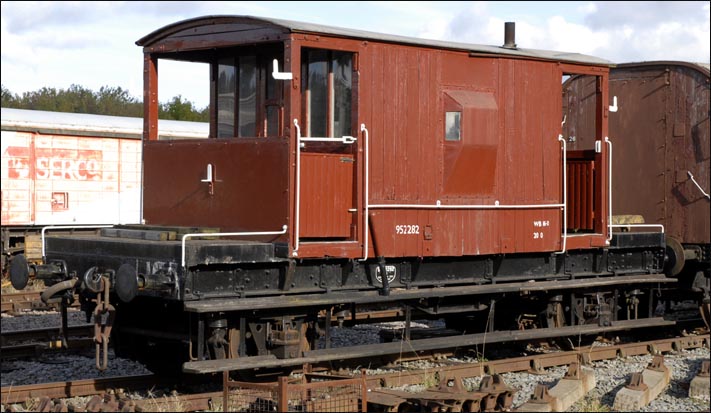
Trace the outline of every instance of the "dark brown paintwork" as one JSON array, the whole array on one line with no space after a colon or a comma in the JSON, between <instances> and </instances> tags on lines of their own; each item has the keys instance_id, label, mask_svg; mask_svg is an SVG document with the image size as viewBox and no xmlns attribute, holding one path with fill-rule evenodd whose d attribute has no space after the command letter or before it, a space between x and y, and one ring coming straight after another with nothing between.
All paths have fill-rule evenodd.
<instances>
[{"instance_id":1,"label":"dark brown paintwork","mask_svg":"<svg viewBox=\"0 0 711 413\"><path fill-rule=\"evenodd\" d=\"M613 215L642 215L646 223L663 224L667 235L685 243L710 243L710 204L688 176L689 171L707 194L710 189L709 92L709 70L699 66L682 62L647 62L624 64L610 71L610 95L618 97L619 112L610 114L610 138L613 143ZM578 93L579 105L586 105L588 93ZM571 90L581 91L578 79L569 83ZM577 127L581 134L591 126L583 121Z\"/></svg>"},{"instance_id":2,"label":"dark brown paintwork","mask_svg":"<svg viewBox=\"0 0 711 413\"><path fill-rule=\"evenodd\" d=\"M209 139L198 141L147 142L144 146L144 219L148 225L170 225L218 227L222 232L265 231L278 231L288 222L287 211L288 146L284 139L252 139L226 140ZM213 165L214 187L211 196L208 182L201 182L206 176L208 163Z\"/></svg>"},{"instance_id":3,"label":"dark brown paintwork","mask_svg":"<svg viewBox=\"0 0 711 413\"><path fill-rule=\"evenodd\" d=\"M470 55L471 50L460 50L325 33L291 31L257 18L190 20L169 26L139 40L147 56L166 57L189 53L191 59L208 61L210 54L199 55L196 51L232 44L251 44L284 39L284 70L294 73L284 90L284 118L289 137L269 140L209 139L208 144L145 142L145 218L151 224L210 226L228 230L273 231L287 223L291 254L299 258L333 256L359 258L364 252L363 225L365 221L365 136L358 127L364 123L369 135L368 203L374 206L369 209L368 256L454 256L503 253L555 251L562 249L562 211L557 207L493 208L497 205L552 205L562 203L561 111L561 79L565 71L597 75L598 109L591 112L598 120L594 136L599 140L607 133L607 65L569 64L519 53L515 56L492 54ZM296 118L301 125L301 48L321 48L354 52L354 98L352 135L359 139L352 147L335 150L327 156L306 146L301 157L301 202L299 246L296 250L296 133L292 122ZM594 222L594 233L568 239L567 249L605 245L606 211L605 193L607 151L604 147L597 157L595 206L599 219ZM462 137L460 142L444 142L444 112L454 108L462 112ZM211 197L206 184L202 183L208 162L216 165L218 182ZM150 96L156 83L153 59L146 59L146 85ZM426 208L439 203L443 205L477 205L485 208L453 209ZM147 129L157 121L155 112L146 105ZM408 205L403 207L386 208L394 204Z\"/></svg>"}]
</instances>

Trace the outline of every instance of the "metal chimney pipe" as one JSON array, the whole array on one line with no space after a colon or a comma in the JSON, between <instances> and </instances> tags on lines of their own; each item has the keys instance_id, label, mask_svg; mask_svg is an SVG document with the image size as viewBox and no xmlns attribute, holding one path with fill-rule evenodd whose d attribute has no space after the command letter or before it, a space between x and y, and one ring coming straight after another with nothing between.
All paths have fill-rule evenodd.
<instances>
[{"instance_id":1,"label":"metal chimney pipe","mask_svg":"<svg viewBox=\"0 0 711 413\"><path fill-rule=\"evenodd\" d=\"M505 22L505 44L501 47L511 49L516 49L515 36L515 22Z\"/></svg>"}]
</instances>

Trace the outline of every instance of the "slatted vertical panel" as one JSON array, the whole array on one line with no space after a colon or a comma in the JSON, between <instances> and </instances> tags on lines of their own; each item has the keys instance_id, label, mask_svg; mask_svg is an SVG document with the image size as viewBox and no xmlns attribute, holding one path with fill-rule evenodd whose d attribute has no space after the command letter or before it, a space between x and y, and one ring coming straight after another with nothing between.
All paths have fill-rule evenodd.
<instances>
[{"instance_id":1,"label":"slatted vertical panel","mask_svg":"<svg viewBox=\"0 0 711 413\"><path fill-rule=\"evenodd\" d=\"M301 180L301 226L299 236L303 238L347 238L351 236L351 225L353 221L353 214L350 210L354 208L353 199L353 189L354 160L352 155L346 154L316 153L302 153Z\"/></svg>"},{"instance_id":2,"label":"slatted vertical panel","mask_svg":"<svg viewBox=\"0 0 711 413\"><path fill-rule=\"evenodd\" d=\"M567 165L568 181L568 206L567 210L568 228L572 230L581 231L589 231L593 230L593 226L594 214L593 209L594 161L588 160L569 160Z\"/></svg>"}]
</instances>

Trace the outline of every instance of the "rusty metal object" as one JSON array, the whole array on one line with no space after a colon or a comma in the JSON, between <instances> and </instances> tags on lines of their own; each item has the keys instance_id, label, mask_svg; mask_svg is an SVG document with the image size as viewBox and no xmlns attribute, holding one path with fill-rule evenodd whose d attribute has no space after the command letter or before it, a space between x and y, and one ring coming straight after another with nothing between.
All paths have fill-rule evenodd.
<instances>
[{"instance_id":1,"label":"rusty metal object","mask_svg":"<svg viewBox=\"0 0 711 413\"><path fill-rule=\"evenodd\" d=\"M655 355L647 368L647 369L655 371L662 372L668 371L668 368L665 366L664 361L664 356L662 355Z\"/></svg>"},{"instance_id":2,"label":"rusty metal object","mask_svg":"<svg viewBox=\"0 0 711 413\"><path fill-rule=\"evenodd\" d=\"M97 305L94 311L94 341L96 344L96 368L101 371L106 370L108 366L108 343L115 316L116 309L109 303L110 282L107 276L102 276L100 280L102 292L97 294L96 301ZM108 314L106 321L102 323L102 315ZM103 353L103 360L101 360Z\"/></svg>"},{"instance_id":3,"label":"rusty metal object","mask_svg":"<svg viewBox=\"0 0 711 413\"><path fill-rule=\"evenodd\" d=\"M55 304L46 304L41 301L40 297L41 291L22 291L24 292L8 293L3 293L0 295L2 308L2 312L18 313L25 310L46 310L54 308ZM77 307L79 304L75 298L70 305L72 307Z\"/></svg>"},{"instance_id":4,"label":"rusty metal object","mask_svg":"<svg viewBox=\"0 0 711 413\"><path fill-rule=\"evenodd\" d=\"M484 377L480 383L479 392L488 394L482 402L482 409L486 411L492 411L496 409L506 411L511 408L513 401L513 396L516 390L510 387L504 382L503 377L498 374L492 374L492 375Z\"/></svg>"},{"instance_id":5,"label":"rusty metal object","mask_svg":"<svg viewBox=\"0 0 711 413\"><path fill-rule=\"evenodd\" d=\"M639 372L635 372L637 373L633 373L628 384L624 387L637 391L644 391L648 389L648 387L643 381L643 374Z\"/></svg>"},{"instance_id":6,"label":"rusty metal object","mask_svg":"<svg viewBox=\"0 0 711 413\"><path fill-rule=\"evenodd\" d=\"M454 365L442 367L436 372L427 369L428 376L435 375L444 378L434 390L447 391L446 384L453 380L482 375L487 365L491 365L501 372L526 371L532 359L539 359L542 366L549 367L573 363L580 351L592 355L593 360L602 360L606 358L615 358L619 347L626 346L635 346L632 355L646 354L650 343L635 343L610 346L610 351L605 347L591 347L568 352L544 354L533 356L472 364ZM48 397L67 397L92 395L110 388L125 387L150 386L154 385L154 377L150 375L136 378L112 378L101 380L85 380L69 383L52 383L39 385L2 387L2 397L8 404L21 402L32 395L44 395ZM399 411L397 407L407 399L391 394L381 394L376 391L377 387L422 383L424 371L416 372L400 372L374 376L366 376L367 388L373 389L369 394L368 402L380 403L394 411ZM683 349L707 345L710 337L706 336L686 337L680 339L665 339L656 341L658 347L668 351L672 350L671 344L674 340L682 342ZM206 410L209 402L223 393L210 393L198 395L186 395L175 398L181 400L193 400L197 410ZM481 381L488 383L480 392L487 389L502 390L506 386L500 379L488 378ZM136 401L135 405L144 408L153 404L169 404L170 400ZM538 399L546 402L547 388L537 391ZM476 411L473 405L463 404L462 411ZM469 400L476 400L478 396L470 393ZM458 389L456 382L451 387ZM101 396L96 400L104 400ZM374 395L371 401L370 394Z\"/></svg>"},{"instance_id":7,"label":"rusty metal object","mask_svg":"<svg viewBox=\"0 0 711 413\"><path fill-rule=\"evenodd\" d=\"M72 289L76 285L77 279L69 279L71 280L66 280L53 285L42 292L40 296L41 300L46 304L55 303L59 303L63 300L63 296L56 296L59 294L68 290Z\"/></svg>"},{"instance_id":8,"label":"rusty metal object","mask_svg":"<svg viewBox=\"0 0 711 413\"><path fill-rule=\"evenodd\" d=\"M20 403L30 397L37 397L44 396L52 398L60 398L95 395L111 388L122 387L129 387L133 388L144 387L149 388L158 384L157 377L152 374L144 375L81 380L66 382L44 383L28 385L2 387L1 392L3 403Z\"/></svg>"},{"instance_id":9,"label":"rusty metal object","mask_svg":"<svg viewBox=\"0 0 711 413\"><path fill-rule=\"evenodd\" d=\"M579 363L575 362L569 365L569 367L564 376L564 378L569 379L573 379L577 380L581 379L581 369Z\"/></svg>"},{"instance_id":10,"label":"rusty metal object","mask_svg":"<svg viewBox=\"0 0 711 413\"><path fill-rule=\"evenodd\" d=\"M548 390L548 386L541 384L537 384L536 388L535 388L530 400L531 403L544 404L550 404L553 399L553 397L549 394Z\"/></svg>"}]
</instances>

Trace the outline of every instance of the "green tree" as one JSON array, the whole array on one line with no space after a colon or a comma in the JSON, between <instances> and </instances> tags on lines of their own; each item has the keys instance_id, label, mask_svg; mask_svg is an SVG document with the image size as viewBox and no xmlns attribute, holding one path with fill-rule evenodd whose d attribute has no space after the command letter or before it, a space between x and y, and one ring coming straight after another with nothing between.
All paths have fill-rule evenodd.
<instances>
[{"instance_id":1,"label":"green tree","mask_svg":"<svg viewBox=\"0 0 711 413\"><path fill-rule=\"evenodd\" d=\"M208 121L208 115L207 110L200 111L196 109L190 101L184 100L181 95L179 95L174 97L166 103L160 105L159 112L159 118L165 119L205 122Z\"/></svg>"},{"instance_id":2,"label":"green tree","mask_svg":"<svg viewBox=\"0 0 711 413\"><path fill-rule=\"evenodd\" d=\"M3 85L1 85L2 92L1 93L1 106L11 108L17 108L18 104L19 97L13 93Z\"/></svg>"},{"instance_id":3,"label":"green tree","mask_svg":"<svg viewBox=\"0 0 711 413\"><path fill-rule=\"evenodd\" d=\"M94 114L98 113L95 94L91 90L78 85L72 84L66 91L60 90L58 97L58 110L63 112L82 113L87 113Z\"/></svg>"},{"instance_id":4,"label":"green tree","mask_svg":"<svg viewBox=\"0 0 711 413\"><path fill-rule=\"evenodd\" d=\"M98 112L102 114L114 114L119 116L142 117L142 103L136 98L131 96L128 91L119 87L115 87L102 86L97 94L97 102Z\"/></svg>"},{"instance_id":5,"label":"green tree","mask_svg":"<svg viewBox=\"0 0 711 413\"><path fill-rule=\"evenodd\" d=\"M58 93L56 89L52 88L44 87L39 90L32 92L25 92L22 94L21 101L24 109L55 111L60 111L57 97Z\"/></svg>"},{"instance_id":6,"label":"green tree","mask_svg":"<svg viewBox=\"0 0 711 413\"><path fill-rule=\"evenodd\" d=\"M19 96L13 93L2 84L2 107L37 110L133 117L143 117L143 103L137 98L130 95L128 91L120 87L102 86L97 93L82 86L73 84L67 90L44 87L36 91L26 92ZM159 118L164 119L205 122L209 122L209 107L199 110L189 101L183 99L180 94L159 106Z\"/></svg>"}]
</instances>

